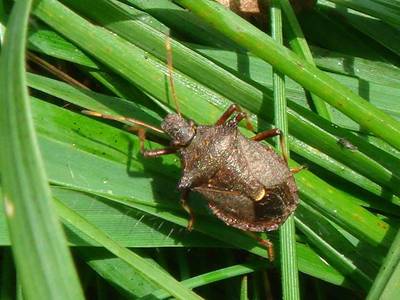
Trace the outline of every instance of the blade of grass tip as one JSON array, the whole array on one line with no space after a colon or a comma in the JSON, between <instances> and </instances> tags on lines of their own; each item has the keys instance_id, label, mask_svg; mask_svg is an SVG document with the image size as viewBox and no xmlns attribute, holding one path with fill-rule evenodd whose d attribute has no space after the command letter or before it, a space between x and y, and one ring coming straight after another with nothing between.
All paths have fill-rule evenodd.
<instances>
[{"instance_id":1,"label":"blade of grass tip","mask_svg":"<svg viewBox=\"0 0 400 300\"><path fill-rule=\"evenodd\" d=\"M295 234L295 229L293 216L291 216L282 226L279 232L280 236L281 261L282 285L283 299L299 299L300 297L298 273ZM283 134L279 137L282 141L286 141L288 136L287 107L285 89L284 75L275 69L273 69L274 106L275 123L276 127L280 129ZM275 41L280 44L283 44L282 27L282 15L279 0L273 0L271 3L271 26L272 36ZM278 152L280 152L287 162L288 161L289 155L289 150L286 142L282 143L277 143Z\"/></svg>"},{"instance_id":2,"label":"blade of grass tip","mask_svg":"<svg viewBox=\"0 0 400 300\"><path fill-rule=\"evenodd\" d=\"M287 0L281 0L280 4L286 18L287 24L288 25L283 28L287 28L286 32L288 36L290 46L294 52L307 61L315 66L315 64L310 49L304 36L293 9L289 1ZM330 121L331 121L331 116L327 104L315 95L310 94L312 100L315 107L317 113L322 117Z\"/></svg>"},{"instance_id":3,"label":"blade of grass tip","mask_svg":"<svg viewBox=\"0 0 400 300\"><path fill-rule=\"evenodd\" d=\"M396 299L398 296L398 292L400 288L400 230L396 236L379 272L371 288L367 297L368 300L383 299Z\"/></svg>"},{"instance_id":4,"label":"blade of grass tip","mask_svg":"<svg viewBox=\"0 0 400 300\"><path fill-rule=\"evenodd\" d=\"M25 48L29 15L32 1L16 1L10 15L1 56L0 73L0 144L4 146L0 152L0 169L8 171L2 173L2 182L5 213L8 224L14 258L19 277L26 299L84 299L83 295L62 228L53 209L49 187L40 153L32 119L25 74Z\"/></svg>"},{"instance_id":5,"label":"blade of grass tip","mask_svg":"<svg viewBox=\"0 0 400 300\"><path fill-rule=\"evenodd\" d=\"M60 201L56 199L55 203L60 216L69 224L78 228L88 236L96 241L112 253L129 264L144 277L154 284L164 289L178 299L202 299L202 298L183 286L182 284L177 281L170 275L154 268L154 266L135 253L126 248L122 247L109 236L90 223L86 221L86 219L76 213Z\"/></svg>"},{"instance_id":6,"label":"blade of grass tip","mask_svg":"<svg viewBox=\"0 0 400 300\"><path fill-rule=\"evenodd\" d=\"M319 97L351 118L365 128L383 139L400 150L400 123L359 96L311 64L301 59L295 54L285 47L278 44L266 34L218 3L212 1L200 0L196 1L182 0L175 0L175 1L199 16L205 21L239 44L269 63L278 70L285 74ZM240 28L240 34L238 34L238 28Z\"/></svg>"},{"instance_id":7,"label":"blade of grass tip","mask_svg":"<svg viewBox=\"0 0 400 300\"><path fill-rule=\"evenodd\" d=\"M251 274L258 270L265 268L266 266L263 262L259 263L252 262L248 263L240 264L208 272L194 277L181 281L184 286L191 289L206 285L223 280L231 278L242 275ZM148 299L148 300L156 298L157 299L164 299L169 297L169 294L162 290L158 290L151 294L141 298L143 300Z\"/></svg>"}]
</instances>

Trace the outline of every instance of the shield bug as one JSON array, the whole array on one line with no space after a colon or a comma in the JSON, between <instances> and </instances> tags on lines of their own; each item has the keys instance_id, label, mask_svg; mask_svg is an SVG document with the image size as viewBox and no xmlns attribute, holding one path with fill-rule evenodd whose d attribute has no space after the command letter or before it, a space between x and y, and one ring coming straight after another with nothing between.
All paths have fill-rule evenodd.
<instances>
[{"instance_id":1,"label":"shield bug","mask_svg":"<svg viewBox=\"0 0 400 300\"><path fill-rule=\"evenodd\" d=\"M194 215L187 201L190 191L197 192L204 196L212 213L228 225L250 232L260 232L276 230L291 215L298 205L297 187L293 175L297 170L290 170L285 159L278 155L272 148L258 143L262 140L282 134L279 129L273 129L259 133L250 139L241 134L238 128L239 122L245 118L246 114L236 105L231 105L225 113L212 125L198 125L191 120L186 120L180 115L172 78L172 61L171 52L167 51L168 54L169 75L172 95L176 103L178 113L168 114L161 123L161 129L171 138L170 147L165 149L149 150L144 149L145 133L144 129L138 130L141 152L146 157L156 157L168 154L176 153L181 157L182 176L177 186L181 193L181 202L183 207L190 215L188 229L192 230ZM130 121L137 124L137 121L122 117L117 117L86 111L87 114L120 121ZM269 249L269 257L273 257L272 246L270 242L261 240ZM170 49L167 41L167 50Z\"/></svg>"}]
</instances>

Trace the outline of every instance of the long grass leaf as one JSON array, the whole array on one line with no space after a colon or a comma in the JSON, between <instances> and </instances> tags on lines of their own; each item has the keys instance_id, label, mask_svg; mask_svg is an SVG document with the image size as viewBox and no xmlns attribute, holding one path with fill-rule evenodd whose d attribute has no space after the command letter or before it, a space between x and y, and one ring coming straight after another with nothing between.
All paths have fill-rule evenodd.
<instances>
[{"instance_id":1,"label":"long grass leaf","mask_svg":"<svg viewBox=\"0 0 400 300\"><path fill-rule=\"evenodd\" d=\"M0 117L0 139L3 146L0 152L0 161L2 173L3 199L12 242L12 248L17 270L26 299L84 299L62 229L52 205L50 192L33 124L25 76L25 45L27 33L28 19L32 1L16 1L9 18L0 67L0 100L1 104Z\"/></svg>"},{"instance_id":2,"label":"long grass leaf","mask_svg":"<svg viewBox=\"0 0 400 300\"><path fill-rule=\"evenodd\" d=\"M297 259L295 243L295 230L294 217L290 216L287 220L281 227L279 233L280 240L281 268L282 275L281 280L282 285L283 299L300 299ZM288 136L287 106L285 88L284 74L274 68L273 73L274 101L274 106L275 126L281 130L282 134L279 138L286 141ZM282 21L282 14L280 4L280 2L273 0L271 3L270 13L271 11L271 29L273 39L279 44L283 44ZM287 159L289 158L289 149L287 143L278 143L278 152Z\"/></svg>"}]
</instances>

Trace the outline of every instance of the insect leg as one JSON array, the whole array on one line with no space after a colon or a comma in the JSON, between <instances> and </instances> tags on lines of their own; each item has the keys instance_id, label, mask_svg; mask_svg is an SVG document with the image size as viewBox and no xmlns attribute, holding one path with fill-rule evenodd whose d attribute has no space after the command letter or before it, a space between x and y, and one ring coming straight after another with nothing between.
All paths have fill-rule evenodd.
<instances>
[{"instance_id":1,"label":"insect leg","mask_svg":"<svg viewBox=\"0 0 400 300\"><path fill-rule=\"evenodd\" d=\"M274 129L267 130L259 133L252 137L252 140L256 141L260 141L271 137L278 136L279 134L279 138L280 148L283 149L285 148L285 140L281 130L278 128L272 128ZM284 160L288 163L288 158L285 156L287 155L283 155Z\"/></svg>"},{"instance_id":2,"label":"insect leg","mask_svg":"<svg viewBox=\"0 0 400 300\"><path fill-rule=\"evenodd\" d=\"M276 128L272 129L264 131L261 132L252 137L251 139L255 141L259 141L272 137L279 135L281 136L282 133L280 129Z\"/></svg>"},{"instance_id":3,"label":"insect leg","mask_svg":"<svg viewBox=\"0 0 400 300\"><path fill-rule=\"evenodd\" d=\"M237 112L245 114L243 115L245 116L241 119L246 118L246 126L249 130L253 131L254 129L250 121L247 117L247 114L243 113L243 112L241 108L238 105L234 104L233 104L229 106L229 107L218 120L215 124L216 126L224 124L229 118L233 113Z\"/></svg>"},{"instance_id":4,"label":"insect leg","mask_svg":"<svg viewBox=\"0 0 400 300\"><path fill-rule=\"evenodd\" d=\"M300 166L290 169L290 170L292 174L296 174L305 169L307 169L307 166L305 165L300 165Z\"/></svg>"},{"instance_id":5,"label":"insect leg","mask_svg":"<svg viewBox=\"0 0 400 300\"><path fill-rule=\"evenodd\" d=\"M184 209L189 215L189 219L187 227L187 228L190 232L192 230L195 219L194 213L193 212L189 205L187 199L188 201L189 190L184 190L181 195L181 200L180 198L181 204Z\"/></svg>"},{"instance_id":6,"label":"insect leg","mask_svg":"<svg viewBox=\"0 0 400 300\"><path fill-rule=\"evenodd\" d=\"M267 248L268 258L271 261L269 262L273 262L275 258L275 255L274 246L272 242L266 239L263 239L253 232L251 232L247 231L246 233L255 239L263 246Z\"/></svg>"},{"instance_id":7,"label":"insect leg","mask_svg":"<svg viewBox=\"0 0 400 300\"><path fill-rule=\"evenodd\" d=\"M138 131L138 134L140 146L140 150L144 157L157 157L163 155L169 154L176 153L177 149L175 148L170 148L151 150L145 150L144 146L144 142L146 138L145 135L145 130L142 128L140 128L136 131Z\"/></svg>"},{"instance_id":8,"label":"insect leg","mask_svg":"<svg viewBox=\"0 0 400 300\"><path fill-rule=\"evenodd\" d=\"M259 237L257 238L258 242L264 246L267 247L268 256L268 260L269 258L270 262L273 262L275 258L275 255L274 246L272 242L266 239L262 239Z\"/></svg>"},{"instance_id":9,"label":"insect leg","mask_svg":"<svg viewBox=\"0 0 400 300\"><path fill-rule=\"evenodd\" d=\"M218 120L215 124L216 126L224 124L234 112L238 111L237 105L233 104L229 106L229 107Z\"/></svg>"}]
</instances>

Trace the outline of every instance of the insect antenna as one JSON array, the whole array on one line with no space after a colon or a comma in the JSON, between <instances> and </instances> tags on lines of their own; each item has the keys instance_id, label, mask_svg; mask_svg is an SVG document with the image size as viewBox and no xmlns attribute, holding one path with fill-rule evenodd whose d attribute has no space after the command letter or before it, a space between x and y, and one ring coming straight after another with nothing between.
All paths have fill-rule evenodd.
<instances>
[{"instance_id":1,"label":"insect antenna","mask_svg":"<svg viewBox=\"0 0 400 300\"><path fill-rule=\"evenodd\" d=\"M165 133L162 129L133 118L108 114L104 114L94 111L86 110L82 110L81 112L86 115L87 115L104 119L112 120L120 122L130 126L128 129L131 131L137 126L147 128L158 133Z\"/></svg>"},{"instance_id":2,"label":"insect antenna","mask_svg":"<svg viewBox=\"0 0 400 300\"><path fill-rule=\"evenodd\" d=\"M170 40L170 36L168 35L166 39L165 45L167 54L167 58L168 74L171 90L172 97L175 104L175 107L177 112L179 116L181 116L179 104L176 93L175 88L173 77L173 62L172 49Z\"/></svg>"}]
</instances>

